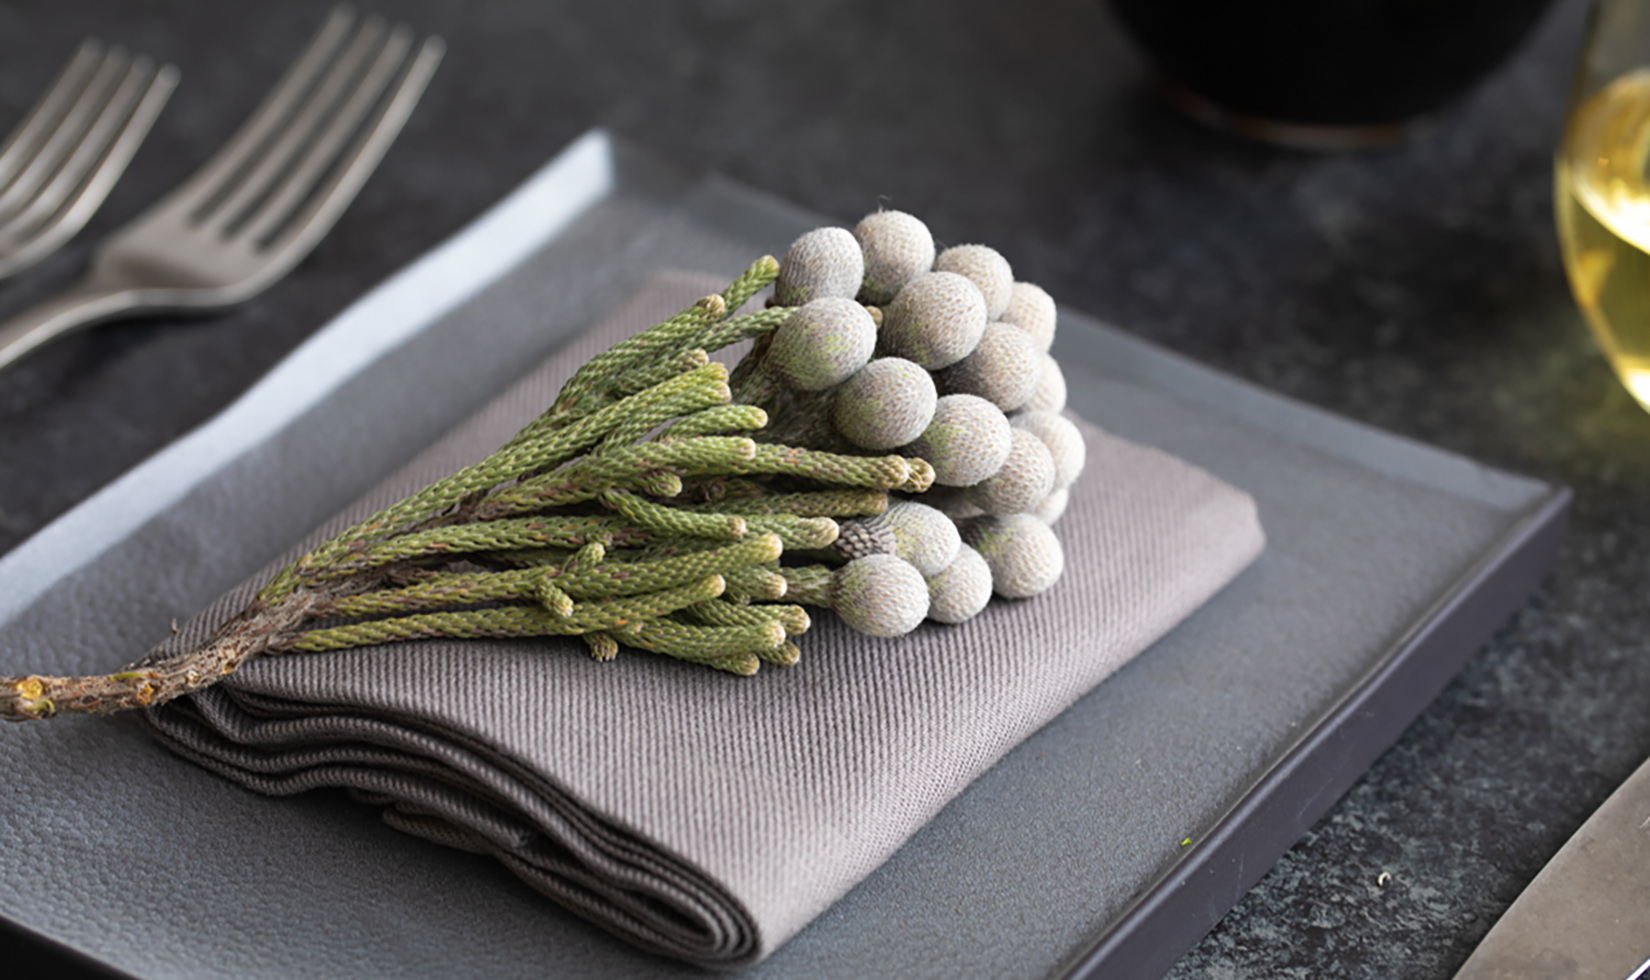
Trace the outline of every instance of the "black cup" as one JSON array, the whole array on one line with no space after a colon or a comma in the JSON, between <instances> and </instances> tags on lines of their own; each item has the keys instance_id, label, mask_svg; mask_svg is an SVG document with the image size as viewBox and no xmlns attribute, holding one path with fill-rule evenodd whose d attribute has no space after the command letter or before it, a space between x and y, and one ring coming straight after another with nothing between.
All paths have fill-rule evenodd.
<instances>
[{"instance_id":1,"label":"black cup","mask_svg":"<svg viewBox=\"0 0 1650 980\"><path fill-rule=\"evenodd\" d=\"M1468 90L1516 50L1552 0L1112 0L1119 19L1155 61L1173 101L1204 121L1273 141L1331 146L1381 142L1401 137L1411 121L1435 111Z\"/></svg>"}]
</instances>

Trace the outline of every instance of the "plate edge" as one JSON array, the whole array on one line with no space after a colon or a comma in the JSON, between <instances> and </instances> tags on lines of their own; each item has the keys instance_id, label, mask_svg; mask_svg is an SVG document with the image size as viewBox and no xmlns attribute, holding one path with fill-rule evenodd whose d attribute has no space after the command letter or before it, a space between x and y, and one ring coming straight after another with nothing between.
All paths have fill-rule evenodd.
<instances>
[{"instance_id":1,"label":"plate edge","mask_svg":"<svg viewBox=\"0 0 1650 980\"><path fill-rule=\"evenodd\" d=\"M1174 966L1366 772L1497 630L1525 602L1553 566L1567 528L1572 492L1559 485L1514 525L1347 691L1226 811L1209 834L1169 868L1099 935L1052 974L1061 980L1098 980L1100 976L1156 980Z\"/></svg>"}]
</instances>

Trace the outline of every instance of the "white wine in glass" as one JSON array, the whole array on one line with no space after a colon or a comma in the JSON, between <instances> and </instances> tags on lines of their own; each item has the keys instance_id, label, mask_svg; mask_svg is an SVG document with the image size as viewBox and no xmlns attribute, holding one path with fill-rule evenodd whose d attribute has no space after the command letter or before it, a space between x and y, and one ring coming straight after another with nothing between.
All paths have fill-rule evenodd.
<instances>
[{"instance_id":1,"label":"white wine in glass","mask_svg":"<svg viewBox=\"0 0 1650 980\"><path fill-rule=\"evenodd\" d=\"M1595 7L1587 45L1582 54L1566 132L1555 164L1555 207L1562 250L1574 296L1606 356L1632 395L1650 411L1650 173L1650 4L1639 0L1601 0Z\"/></svg>"}]
</instances>

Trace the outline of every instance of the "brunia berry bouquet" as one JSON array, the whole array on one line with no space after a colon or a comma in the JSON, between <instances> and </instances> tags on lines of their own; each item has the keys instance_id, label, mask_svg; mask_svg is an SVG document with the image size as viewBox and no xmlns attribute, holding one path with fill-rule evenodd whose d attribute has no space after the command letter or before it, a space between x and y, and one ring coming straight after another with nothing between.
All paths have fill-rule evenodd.
<instances>
[{"instance_id":1,"label":"brunia berry bouquet","mask_svg":"<svg viewBox=\"0 0 1650 980\"><path fill-rule=\"evenodd\" d=\"M355 525L281 570L244 609L201 645L181 653L155 653L113 674L86 677L0 677L0 718L27 721L66 712L107 713L157 704L215 683L256 656L337 650L421 638L580 636L597 660L612 660L621 646L651 651L745 676L764 662L795 664L811 606L830 608L857 631L877 637L903 636L924 619L960 623L982 610L994 593L1016 599L1037 595L1059 579L1064 557L1051 529L1085 460L1082 435L1063 415L1066 384L1049 350L1055 327L1055 303L1039 286L1014 281L1009 263L991 247L964 244L938 253L927 226L902 211L867 215L852 232L828 226L801 236L779 262L762 257L727 288L594 357L569 379L552 406L494 453ZM756 342L731 373L707 354L744 340ZM735 313L770 284L776 292L768 309Z\"/></svg>"}]
</instances>

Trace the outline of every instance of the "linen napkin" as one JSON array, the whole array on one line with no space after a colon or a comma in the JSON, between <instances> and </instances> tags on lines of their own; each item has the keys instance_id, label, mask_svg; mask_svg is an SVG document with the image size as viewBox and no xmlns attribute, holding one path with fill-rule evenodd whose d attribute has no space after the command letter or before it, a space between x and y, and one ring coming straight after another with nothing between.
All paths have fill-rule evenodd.
<instances>
[{"instance_id":1,"label":"linen napkin","mask_svg":"<svg viewBox=\"0 0 1650 980\"><path fill-rule=\"evenodd\" d=\"M1051 591L1029 601L994 600L983 613L958 627L927 623L900 640L868 639L821 610L801 643L802 662L742 679L653 655L625 650L614 663L595 663L577 638L411 642L325 654L292 654L255 660L217 686L147 712L148 726L172 750L258 792L279 795L336 786L381 809L387 824L436 843L491 855L552 900L641 947L706 966L733 968L760 961L871 872L980 773L1219 591L1261 552L1265 541L1251 497L1180 460L1083 425L1089 462L1056 529L1066 553L1065 575ZM346 525L490 451L550 403L563 380L591 355L724 285L701 275L658 276L623 306L273 565L185 624L170 645L193 645L241 608L279 566Z\"/></svg>"}]
</instances>

